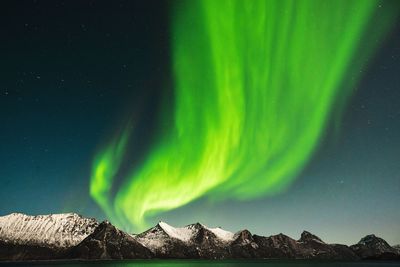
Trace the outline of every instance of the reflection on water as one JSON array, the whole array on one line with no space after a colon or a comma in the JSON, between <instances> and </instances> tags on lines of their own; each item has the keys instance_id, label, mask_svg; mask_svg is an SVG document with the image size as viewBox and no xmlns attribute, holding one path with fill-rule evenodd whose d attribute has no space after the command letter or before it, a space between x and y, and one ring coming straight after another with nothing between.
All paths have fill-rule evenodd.
<instances>
[{"instance_id":1,"label":"reflection on water","mask_svg":"<svg viewBox=\"0 0 400 267\"><path fill-rule=\"evenodd\" d=\"M89 267L93 266L100 267L173 267L204 267L208 266L215 267L258 267L262 266L273 267L303 267L307 266L318 267L326 267L324 266L333 267L400 267L400 262L352 262L348 263L342 262L328 262L304 261L300 260L296 261L266 260L256 260L250 261L246 260L226 261L186 260L132 260L128 261L103 261L81 262L48 262L42 263L0 263L0 266L7 266L11 267L24 266L46 267L50 266L65 267Z\"/></svg>"}]
</instances>

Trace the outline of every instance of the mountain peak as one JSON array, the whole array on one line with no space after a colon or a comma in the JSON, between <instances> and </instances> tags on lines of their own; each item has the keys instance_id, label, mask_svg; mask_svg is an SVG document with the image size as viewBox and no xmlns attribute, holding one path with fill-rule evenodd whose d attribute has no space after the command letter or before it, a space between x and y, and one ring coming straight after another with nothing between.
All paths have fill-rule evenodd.
<instances>
[{"instance_id":1,"label":"mountain peak","mask_svg":"<svg viewBox=\"0 0 400 267\"><path fill-rule=\"evenodd\" d=\"M187 228L192 229L200 229L205 228L207 227L203 224L198 222L196 223L190 224L186 226Z\"/></svg>"},{"instance_id":2,"label":"mountain peak","mask_svg":"<svg viewBox=\"0 0 400 267\"><path fill-rule=\"evenodd\" d=\"M363 245L369 247L379 247L383 249L392 249L392 247L383 239L373 234L369 234L361 239L358 243L358 245Z\"/></svg>"},{"instance_id":3,"label":"mountain peak","mask_svg":"<svg viewBox=\"0 0 400 267\"><path fill-rule=\"evenodd\" d=\"M186 227L176 228L164 222L160 221L158 224L158 226L162 228L167 235L173 238L175 238L185 242L189 241L193 235L193 230L188 227Z\"/></svg>"},{"instance_id":4,"label":"mountain peak","mask_svg":"<svg viewBox=\"0 0 400 267\"><path fill-rule=\"evenodd\" d=\"M303 231L301 235L301 238L298 240L302 242L312 241L316 241L322 243L324 243L319 237L307 231Z\"/></svg>"},{"instance_id":5,"label":"mountain peak","mask_svg":"<svg viewBox=\"0 0 400 267\"><path fill-rule=\"evenodd\" d=\"M369 234L362 238L361 239L358 243L358 244L367 245L375 242L379 242L381 238L380 238L373 234Z\"/></svg>"},{"instance_id":6,"label":"mountain peak","mask_svg":"<svg viewBox=\"0 0 400 267\"><path fill-rule=\"evenodd\" d=\"M233 242L240 243L249 243L253 241L253 239L252 235L250 231L246 229L239 231L233 235L235 236L233 237L235 241Z\"/></svg>"}]
</instances>

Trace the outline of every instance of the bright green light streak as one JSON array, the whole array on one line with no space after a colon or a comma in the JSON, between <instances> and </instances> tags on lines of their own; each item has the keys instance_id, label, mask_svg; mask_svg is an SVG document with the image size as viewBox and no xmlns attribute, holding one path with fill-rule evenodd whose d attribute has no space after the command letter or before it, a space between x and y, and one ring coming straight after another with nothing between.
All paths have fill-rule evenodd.
<instances>
[{"instance_id":1,"label":"bright green light streak","mask_svg":"<svg viewBox=\"0 0 400 267\"><path fill-rule=\"evenodd\" d=\"M337 0L333 1L313 0L190 0L177 5L172 21L173 37L172 41L176 97L174 124L169 134L159 141L140 168L132 171L113 199L110 195L110 189L123 157L128 133L124 134L97 156L94 165L91 187L91 194L112 220L133 224L138 228L145 227L144 217L180 207L205 195L215 198L230 198L242 200L279 193L286 188L308 161L317 146L332 112L338 110L349 95L358 77L358 70L363 66L397 14L392 8L382 8L376 13L379 2L372 0ZM375 16L374 28L368 27Z\"/></svg>"}]
</instances>

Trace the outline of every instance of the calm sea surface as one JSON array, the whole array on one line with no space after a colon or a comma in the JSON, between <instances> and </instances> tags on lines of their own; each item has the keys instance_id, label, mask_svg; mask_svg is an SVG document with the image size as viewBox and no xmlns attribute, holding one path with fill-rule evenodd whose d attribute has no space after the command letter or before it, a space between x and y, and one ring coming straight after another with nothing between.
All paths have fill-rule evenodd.
<instances>
[{"instance_id":1,"label":"calm sea surface","mask_svg":"<svg viewBox=\"0 0 400 267\"><path fill-rule=\"evenodd\" d=\"M316 267L384 267L400 267L400 262L352 262L348 263L344 262L338 262L294 261L267 260L241 261L204 261L176 260L157 260L145 261L139 260L141 261L112 261L106 262L102 261L94 262L60 262L12 263L0 263L0 266L33 266L37 267L44 266L71 267L88 267L92 266L107 267L177 267L185 266L192 267L204 267L208 266L213 267L258 267L262 266L273 267L303 267L307 266Z\"/></svg>"}]
</instances>

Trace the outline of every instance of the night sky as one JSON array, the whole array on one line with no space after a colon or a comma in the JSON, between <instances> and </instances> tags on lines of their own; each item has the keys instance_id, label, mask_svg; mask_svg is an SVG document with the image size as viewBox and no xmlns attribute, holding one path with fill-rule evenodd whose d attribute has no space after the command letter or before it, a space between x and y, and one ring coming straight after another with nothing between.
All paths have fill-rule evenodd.
<instances>
[{"instance_id":1,"label":"night sky","mask_svg":"<svg viewBox=\"0 0 400 267\"><path fill-rule=\"evenodd\" d=\"M128 118L134 118L137 124L134 136L136 150L131 156L136 163L143 159L155 135L158 115L166 99L173 105L171 62L170 1L38 1L1 1L0 6L0 53L1 57L0 102L0 215L16 212L35 214L75 212L101 220L107 217L88 194L93 157L101 146L119 129ZM226 201L215 203L204 197L180 208L153 218L148 222L153 224L162 219L172 225L179 226L199 221L210 226L220 226L227 230L236 231L245 227L254 233L268 235L282 232L296 238L305 230L309 230L328 242L355 244L364 235L373 233L384 238L392 245L400 243L400 139L400 20L395 25L366 67L361 69L362 77L342 116L339 127L339 134L334 134L336 126L330 124L317 151L294 183L283 193L246 202Z\"/></svg>"}]
</instances>

